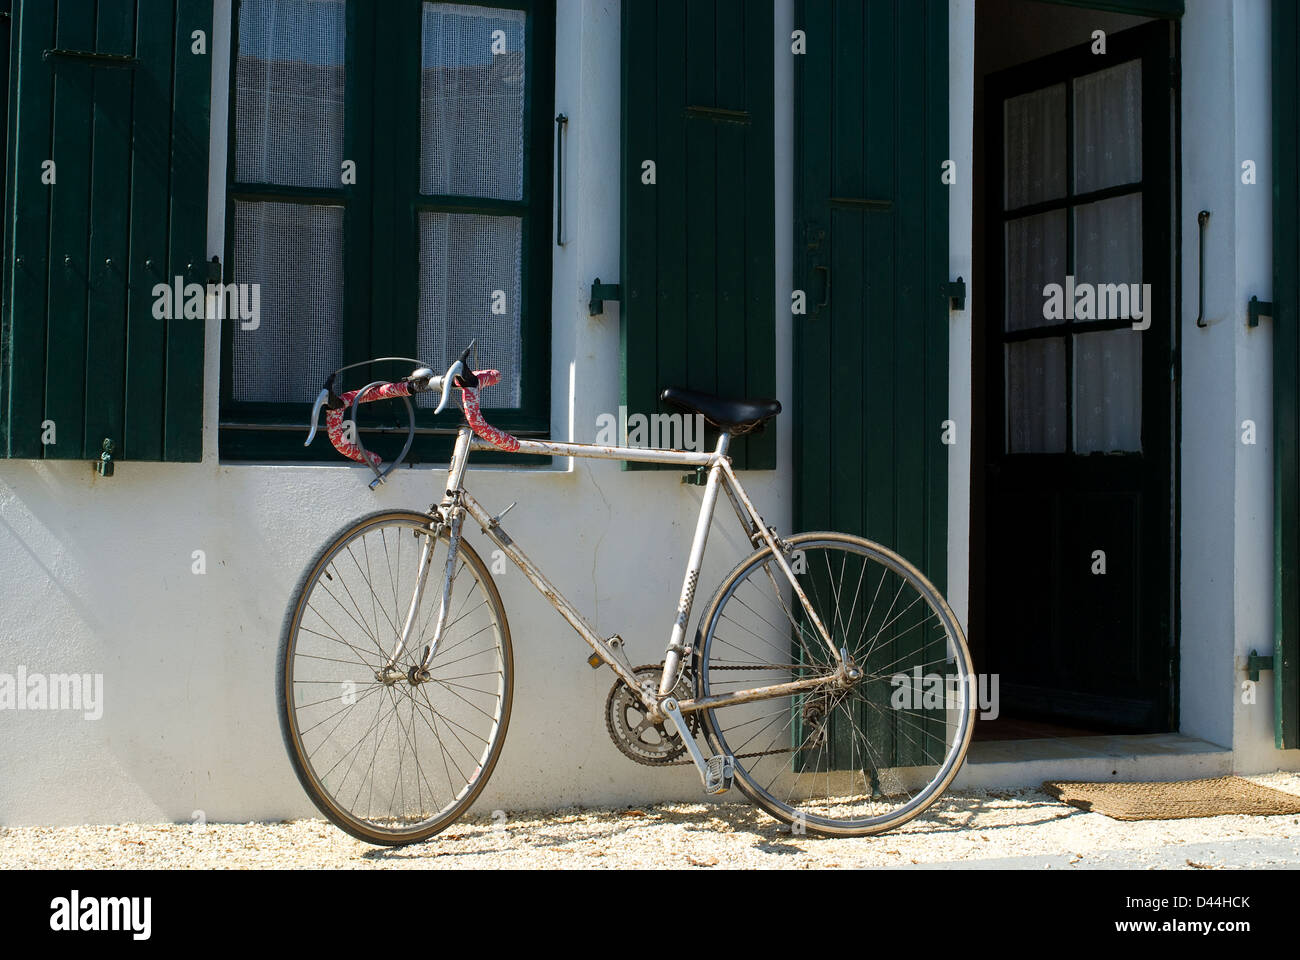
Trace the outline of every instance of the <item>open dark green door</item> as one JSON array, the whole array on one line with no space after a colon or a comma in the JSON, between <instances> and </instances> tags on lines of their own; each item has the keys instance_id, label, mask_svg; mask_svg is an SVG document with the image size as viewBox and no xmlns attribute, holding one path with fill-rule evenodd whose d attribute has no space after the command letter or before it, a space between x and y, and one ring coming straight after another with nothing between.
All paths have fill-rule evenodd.
<instances>
[{"instance_id":1,"label":"open dark green door","mask_svg":"<svg viewBox=\"0 0 1300 960\"><path fill-rule=\"evenodd\" d=\"M948 111L947 4L944 0L882 0L870 3L805 0L798 8L796 26L806 33L806 54L796 54L796 284L807 296L807 313L794 315L794 389L795 529L836 530L862 535L891 547L920 567L941 591L945 588L947 521L947 447L943 444L948 398L948 188L942 178L947 152ZM911 764L918 739L893 728L895 712L884 702L861 719L876 750L893 764ZM850 762L852 750L835 748L846 734L833 730L830 764L838 769ZM915 664L895 661L888 668L906 675Z\"/></svg>"}]
</instances>

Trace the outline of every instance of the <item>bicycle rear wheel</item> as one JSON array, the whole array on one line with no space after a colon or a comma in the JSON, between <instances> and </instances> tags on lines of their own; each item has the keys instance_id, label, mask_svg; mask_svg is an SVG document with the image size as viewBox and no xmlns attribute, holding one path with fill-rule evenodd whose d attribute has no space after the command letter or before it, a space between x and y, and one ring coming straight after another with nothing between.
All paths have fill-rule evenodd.
<instances>
[{"instance_id":1,"label":"bicycle rear wheel","mask_svg":"<svg viewBox=\"0 0 1300 960\"><path fill-rule=\"evenodd\" d=\"M960 768L970 741L975 705L972 664L961 629L943 598L918 570L892 551L859 537L838 533L807 533L790 538L787 560L837 650L845 649L861 673L857 680L704 711L703 729L716 752L734 756L736 782L747 796L778 819L827 835L867 835L891 829L917 816L939 797ZM725 579L702 618L695 667L697 694L707 696L835 675L838 661L812 623L768 547L743 562Z\"/></svg>"},{"instance_id":2,"label":"bicycle rear wheel","mask_svg":"<svg viewBox=\"0 0 1300 960\"><path fill-rule=\"evenodd\" d=\"M399 845L427 839L457 820L482 792L499 756L509 720L513 686L512 652L506 615L487 567L465 541L461 541L446 627L423 682L380 676L405 623L415 586L421 551L429 536L429 516L420 513L383 511L361 518L331 539L304 572L285 616L276 685L282 731L297 776L313 802L332 822L355 837L374 844ZM431 639L441 596L448 542L445 530L435 544L423 601L409 641L397 663L404 674L418 666Z\"/></svg>"}]
</instances>

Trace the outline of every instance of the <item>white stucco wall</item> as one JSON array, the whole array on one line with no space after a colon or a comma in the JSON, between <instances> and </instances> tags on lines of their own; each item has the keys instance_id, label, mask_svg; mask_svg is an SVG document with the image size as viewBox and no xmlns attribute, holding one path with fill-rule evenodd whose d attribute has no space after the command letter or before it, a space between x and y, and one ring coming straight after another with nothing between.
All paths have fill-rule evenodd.
<instances>
[{"instance_id":1,"label":"white stucco wall","mask_svg":"<svg viewBox=\"0 0 1300 960\"><path fill-rule=\"evenodd\" d=\"M280 621L299 572L327 536L360 513L383 507L426 507L442 488L442 474L403 469L384 489L368 491L363 471L345 466L223 465L216 456L219 330L208 329L203 462L197 465L120 463L113 479L96 479L85 462L0 462L0 670L104 673L104 716L96 722L57 712L0 712L0 824L189 820L196 810L212 821L277 818L315 813L291 772L280 738L273 687ZM624 472L614 463L581 461L552 470L473 470L468 484L485 506L521 501L507 521L512 534L600 630L624 635L634 661L657 662L667 638L702 490L681 484L677 473ZM557 32L556 108L570 117L565 163L566 246L554 251L552 423L554 436L593 441L598 414L619 408L619 343L616 305L600 318L587 318L588 287L597 275L610 282L619 274L620 4L615 0L561 0ZM479 808L517 810L579 802L590 804L701 796L693 769L651 770L623 758L608 740L600 712L614 675L586 666L587 649L512 567L497 579L510 617L517 671L514 710L503 755ZM792 259L791 70L789 55L777 57L777 305L789 304ZM788 417L780 424L779 471L743 475L748 490L771 523L790 529L790 439ZM214 36L214 183L223 185L230 0L217 0ZM720 513L701 580L712 588L748 548L729 514ZM790 311L777 309L778 397L790 409ZM215 189L210 207L209 255L222 251L224 201ZM773 42L787 51L793 4L781 0ZM206 551L207 575L190 572L194 550Z\"/></svg>"},{"instance_id":2,"label":"white stucco wall","mask_svg":"<svg viewBox=\"0 0 1300 960\"><path fill-rule=\"evenodd\" d=\"M1277 751L1273 745L1274 703L1271 673L1262 674L1253 704L1243 702L1244 673L1236 666L1253 649L1265 654L1273 647L1272 323L1266 319L1253 331L1245 325L1249 297L1271 300L1272 277L1270 5L1267 0L1189 0L1182 24L1182 430L1180 730L1233 749L1234 770L1245 773L1300 767L1300 751ZM1198 329L1198 214L1200 210L1211 211L1206 247L1205 294L1208 329ZM1242 162L1255 162L1257 183L1242 183ZM1255 421L1257 444L1242 442L1244 420Z\"/></svg>"}]
</instances>

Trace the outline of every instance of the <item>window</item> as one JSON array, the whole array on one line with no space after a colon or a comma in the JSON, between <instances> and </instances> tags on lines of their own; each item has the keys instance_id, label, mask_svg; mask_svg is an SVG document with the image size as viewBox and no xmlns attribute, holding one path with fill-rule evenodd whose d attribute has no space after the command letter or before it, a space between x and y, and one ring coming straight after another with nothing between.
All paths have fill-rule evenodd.
<instances>
[{"instance_id":1,"label":"window","mask_svg":"<svg viewBox=\"0 0 1300 960\"><path fill-rule=\"evenodd\" d=\"M380 356L415 357L439 369L476 338L481 364L502 370L504 383L483 395L494 422L521 435L545 435L549 424L549 311L554 2L460 4L405 1L375 4L349 0L242 0L237 4L231 84L226 283L256 284L256 317L232 314L223 327L221 456L230 459L299 459L311 403L331 369ZM434 419L430 397L419 400L413 459L445 459L456 423L450 413ZM377 403L358 424L386 458L383 432L403 427L404 413ZM409 373L410 364L384 364L354 372L346 387ZM322 437L306 456L336 457Z\"/></svg>"}]
</instances>

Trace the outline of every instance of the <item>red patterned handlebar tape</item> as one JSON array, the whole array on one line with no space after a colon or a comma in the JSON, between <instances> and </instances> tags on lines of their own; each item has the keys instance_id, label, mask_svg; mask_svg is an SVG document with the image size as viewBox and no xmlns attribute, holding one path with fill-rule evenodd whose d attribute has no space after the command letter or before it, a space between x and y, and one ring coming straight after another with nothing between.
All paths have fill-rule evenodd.
<instances>
[{"instance_id":1,"label":"red patterned handlebar tape","mask_svg":"<svg viewBox=\"0 0 1300 960\"><path fill-rule=\"evenodd\" d=\"M514 436L489 424L483 416L478 401L478 388L462 387L462 404L467 422L477 436L501 450L515 453L519 448L519 441ZM326 425L330 441L341 454L356 462L365 462L360 448L345 437L344 424L345 418L360 390L354 390L342 395L343 407L326 412ZM358 402L363 403L411 396L410 383L398 382L371 387ZM499 384L502 375L496 370L475 371L480 388ZM366 451L375 467L382 465L382 458L372 451Z\"/></svg>"},{"instance_id":2,"label":"red patterned handlebar tape","mask_svg":"<svg viewBox=\"0 0 1300 960\"><path fill-rule=\"evenodd\" d=\"M329 438L334 447L345 456L357 462L364 462L361 451L356 444L346 439L343 425L345 418L360 390L355 390L344 394L340 397L344 405L338 409L327 411L326 424ZM379 400L406 397L411 395L410 384L405 382L383 384L372 388L360 399L361 404ZM382 458L372 451L367 451L371 462L377 467L382 464Z\"/></svg>"},{"instance_id":3,"label":"red patterned handlebar tape","mask_svg":"<svg viewBox=\"0 0 1300 960\"><path fill-rule=\"evenodd\" d=\"M477 436L501 450L514 453L519 449L519 440L512 435L491 425L484 419L479 406L477 388L462 387L462 402L467 422ZM479 388L496 385L501 381L501 374L495 370L475 371L479 384Z\"/></svg>"}]
</instances>

